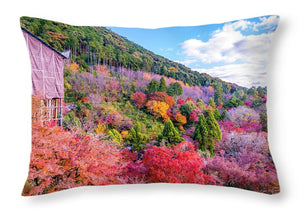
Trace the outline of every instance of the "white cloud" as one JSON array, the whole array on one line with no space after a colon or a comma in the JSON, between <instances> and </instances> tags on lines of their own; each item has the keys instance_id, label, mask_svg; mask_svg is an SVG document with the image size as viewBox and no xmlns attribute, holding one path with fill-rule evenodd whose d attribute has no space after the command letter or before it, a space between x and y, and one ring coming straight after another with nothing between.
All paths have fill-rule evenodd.
<instances>
[{"instance_id":1,"label":"white cloud","mask_svg":"<svg viewBox=\"0 0 300 210\"><path fill-rule=\"evenodd\" d=\"M271 40L273 36L273 33L254 35L244 36L238 29L243 30L250 26L251 23L247 21L242 20L229 24L225 24L222 29L215 31L210 39L206 42L196 39L191 39L184 41L181 45L182 50L183 48L183 53L186 57L187 60L196 59L201 62L206 63L223 62L227 63L231 63L235 62L239 60L247 62L251 61L260 62L264 61L267 55ZM269 22L268 19L263 19L263 25L266 25L274 23L273 17Z\"/></svg>"},{"instance_id":2,"label":"white cloud","mask_svg":"<svg viewBox=\"0 0 300 210\"><path fill-rule=\"evenodd\" d=\"M244 39L243 35L238 31L221 31L213 34L212 38L206 42L196 39L191 39L187 40L180 45L183 50L183 54L187 56L188 59L196 59L200 61L205 63L220 62L227 62L227 63L235 61L240 58L230 52L234 48L234 44Z\"/></svg>"},{"instance_id":3,"label":"white cloud","mask_svg":"<svg viewBox=\"0 0 300 210\"><path fill-rule=\"evenodd\" d=\"M191 60L196 59L201 62L206 63L223 62L228 63L232 63L238 61L252 62L253 61L257 62L261 62L265 60L273 35L273 33L265 33L258 35L250 35L246 36L241 33L241 30L244 30L250 27L256 30L259 28L266 27L270 28L276 26L278 22L278 16L271 16L267 18L265 17L261 18L261 23L252 23L248 21L243 20L237 21L233 23L225 24L221 30L217 30L213 33L211 37L207 42L197 39L190 39L185 41L181 43L181 47L185 56L186 60Z\"/></svg>"},{"instance_id":4,"label":"white cloud","mask_svg":"<svg viewBox=\"0 0 300 210\"><path fill-rule=\"evenodd\" d=\"M269 16L271 17L266 18L268 17L261 17L260 20L261 22L260 23L256 23L253 25L253 29L254 31L258 31L258 29L273 29L275 25L276 26L277 26L279 21L279 17L277 16Z\"/></svg>"},{"instance_id":5,"label":"white cloud","mask_svg":"<svg viewBox=\"0 0 300 210\"><path fill-rule=\"evenodd\" d=\"M201 73L207 73L211 75L212 76L217 77L225 81L235 83L241 86L247 87L249 88L253 86L262 86L262 87L266 86L267 82L267 74L265 70L265 66L261 64L229 64L227 65L214 67L210 69L192 69Z\"/></svg>"},{"instance_id":6,"label":"white cloud","mask_svg":"<svg viewBox=\"0 0 300 210\"><path fill-rule=\"evenodd\" d=\"M242 20L233 23L225 24L222 29L216 30L208 41L205 42L198 39L190 39L185 41L180 45L183 51L184 59L181 63L188 65L189 64L198 62L203 64L226 63L226 65L210 68L212 69L195 69L200 72L205 72L211 75L246 87L257 86L266 86L266 68L269 51L274 34L272 33L277 26L279 18L277 16L261 17L260 22L256 23ZM241 32L248 29L261 30L269 30L269 33L263 33L256 35L243 35Z\"/></svg>"},{"instance_id":7,"label":"white cloud","mask_svg":"<svg viewBox=\"0 0 300 210\"><path fill-rule=\"evenodd\" d=\"M251 22L250 21L240 20L241 21L237 21L229 24L225 24L223 27L223 31L230 31L239 29L244 30L250 25L251 25Z\"/></svg>"}]
</instances>

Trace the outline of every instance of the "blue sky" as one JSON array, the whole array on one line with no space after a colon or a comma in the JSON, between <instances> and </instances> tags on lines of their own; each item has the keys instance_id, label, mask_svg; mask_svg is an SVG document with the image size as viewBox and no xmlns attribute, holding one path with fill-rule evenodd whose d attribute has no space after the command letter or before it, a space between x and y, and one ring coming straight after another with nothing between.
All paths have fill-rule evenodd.
<instances>
[{"instance_id":1,"label":"blue sky","mask_svg":"<svg viewBox=\"0 0 300 210\"><path fill-rule=\"evenodd\" d=\"M222 79L229 82L233 82L246 87L257 86L266 86L266 73L268 53L273 36L278 24L279 16L264 16L256 18L234 21L226 23L200 26L182 27L173 27L153 29L106 27L118 34L119 34L153 52L169 59L183 64L195 71L204 72Z\"/></svg>"}]
</instances>

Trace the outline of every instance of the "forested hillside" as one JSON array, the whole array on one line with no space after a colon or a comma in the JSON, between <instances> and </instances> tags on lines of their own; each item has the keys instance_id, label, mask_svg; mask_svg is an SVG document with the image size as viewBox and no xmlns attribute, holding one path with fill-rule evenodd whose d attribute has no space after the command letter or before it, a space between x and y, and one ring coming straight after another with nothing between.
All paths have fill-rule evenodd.
<instances>
[{"instance_id":1,"label":"forested hillside","mask_svg":"<svg viewBox=\"0 0 300 210\"><path fill-rule=\"evenodd\" d=\"M223 91L226 93L233 92L238 89L246 89L234 84L228 83L216 78L211 77L207 74L194 71L187 67L179 63L172 61L161 56L157 55L150 51L103 27L72 26L52 21L27 17L21 17L21 26L28 30L39 37L54 48L59 51L71 50L71 60L78 63L82 71L88 71L89 66L100 64L115 66L121 66L128 69L135 70L140 70L170 77L183 82L189 85L197 85L208 86L218 83L222 84Z\"/></svg>"},{"instance_id":2,"label":"forested hillside","mask_svg":"<svg viewBox=\"0 0 300 210\"><path fill-rule=\"evenodd\" d=\"M43 194L78 186L91 185L124 184L165 182L170 183L186 183L209 184L236 187L272 194L280 192L276 172L268 146L267 119L266 111L267 93L266 89L261 87L246 89L222 81L204 74L199 74L180 64L173 62L155 54L102 27L79 27L38 19L22 17L21 25L59 51L71 50L71 59L64 65L64 95L63 126L59 127L50 120L48 124L41 125L39 117L40 113L41 99L33 95L32 113L33 111L32 153L29 176L23 191L23 195Z\"/></svg>"}]
</instances>

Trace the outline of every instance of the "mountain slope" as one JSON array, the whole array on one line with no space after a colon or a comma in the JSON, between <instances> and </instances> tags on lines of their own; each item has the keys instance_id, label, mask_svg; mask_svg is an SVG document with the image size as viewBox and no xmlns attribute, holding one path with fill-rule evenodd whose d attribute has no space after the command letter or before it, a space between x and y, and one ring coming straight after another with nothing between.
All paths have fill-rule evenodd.
<instances>
[{"instance_id":1,"label":"mountain slope","mask_svg":"<svg viewBox=\"0 0 300 210\"><path fill-rule=\"evenodd\" d=\"M52 21L28 17L21 17L21 26L25 28L59 51L70 50L71 52L71 60L77 62L80 66L82 70L87 71L91 65L102 64L106 65L119 66L134 70L140 70L148 72L152 72L179 80L189 85L199 85L206 86L221 84L225 93L230 91L233 92L239 89L246 89L235 84L229 83L213 77L207 74L194 71L183 65L165 58L150 51L109 30L104 27L74 26L69 25Z\"/></svg>"}]
</instances>

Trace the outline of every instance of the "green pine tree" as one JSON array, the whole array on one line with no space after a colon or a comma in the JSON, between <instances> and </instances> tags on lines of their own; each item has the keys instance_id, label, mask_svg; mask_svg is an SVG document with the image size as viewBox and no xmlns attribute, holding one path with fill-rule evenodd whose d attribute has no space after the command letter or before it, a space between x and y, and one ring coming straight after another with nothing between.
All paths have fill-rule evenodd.
<instances>
[{"instance_id":1,"label":"green pine tree","mask_svg":"<svg viewBox=\"0 0 300 210\"><path fill-rule=\"evenodd\" d=\"M213 112L209 111L206 120L208 127L209 134L209 138L215 140L219 141L221 138L221 136L222 134L218 123L214 116Z\"/></svg>"},{"instance_id":2,"label":"green pine tree","mask_svg":"<svg viewBox=\"0 0 300 210\"><path fill-rule=\"evenodd\" d=\"M204 109L204 103L202 99L198 98L197 101L198 106L199 105L201 109Z\"/></svg>"},{"instance_id":3,"label":"green pine tree","mask_svg":"<svg viewBox=\"0 0 300 210\"><path fill-rule=\"evenodd\" d=\"M167 94L170 96L180 96L183 92L183 90L180 84L181 83L176 82L175 83L171 83L167 89Z\"/></svg>"},{"instance_id":4,"label":"green pine tree","mask_svg":"<svg viewBox=\"0 0 300 210\"><path fill-rule=\"evenodd\" d=\"M224 110L221 115L220 118L221 120L225 120L224 119L227 113L227 110Z\"/></svg>"},{"instance_id":5,"label":"green pine tree","mask_svg":"<svg viewBox=\"0 0 300 210\"><path fill-rule=\"evenodd\" d=\"M119 145L123 142L123 139L120 133L115 129L110 129L112 130L109 130L108 134L113 141Z\"/></svg>"},{"instance_id":6,"label":"green pine tree","mask_svg":"<svg viewBox=\"0 0 300 210\"><path fill-rule=\"evenodd\" d=\"M129 131L129 136L125 139L127 143L131 144L132 146L132 150L134 151L138 151L144 148L145 143L146 145L147 140L147 136L145 134L141 133L141 125L138 121L135 126Z\"/></svg>"},{"instance_id":7,"label":"green pine tree","mask_svg":"<svg viewBox=\"0 0 300 210\"><path fill-rule=\"evenodd\" d=\"M267 114L265 113L261 113L260 116L260 122L262 125L262 131L268 132L267 116Z\"/></svg>"},{"instance_id":8,"label":"green pine tree","mask_svg":"<svg viewBox=\"0 0 300 210\"><path fill-rule=\"evenodd\" d=\"M149 94L155 92L157 92L159 89L159 85L160 85L158 81L154 79L152 79L148 84L146 88L146 92Z\"/></svg>"},{"instance_id":9,"label":"green pine tree","mask_svg":"<svg viewBox=\"0 0 300 210\"><path fill-rule=\"evenodd\" d=\"M185 140L179 136L181 135L179 133L174 126L171 120L167 120L164 126L164 128L162 132L157 138L158 143L161 143L163 140L166 146L175 145Z\"/></svg>"},{"instance_id":10,"label":"green pine tree","mask_svg":"<svg viewBox=\"0 0 300 210\"><path fill-rule=\"evenodd\" d=\"M160 81L159 90L161 92L166 92L167 91L167 87L166 82L164 77L161 77Z\"/></svg>"},{"instance_id":11,"label":"green pine tree","mask_svg":"<svg viewBox=\"0 0 300 210\"><path fill-rule=\"evenodd\" d=\"M216 106L214 101L213 98L210 97L209 100L208 104L212 107L215 108Z\"/></svg>"},{"instance_id":12,"label":"green pine tree","mask_svg":"<svg viewBox=\"0 0 300 210\"><path fill-rule=\"evenodd\" d=\"M213 156L215 155L214 146L215 148L215 140L218 141L221 139L221 135L222 135L221 131L212 111L209 111L207 117L205 118L203 114L200 115L193 135L193 139L199 142L199 149L204 152L207 151Z\"/></svg>"},{"instance_id":13,"label":"green pine tree","mask_svg":"<svg viewBox=\"0 0 300 210\"><path fill-rule=\"evenodd\" d=\"M223 92L222 87L219 83L215 88L214 97L214 102L218 105L224 102Z\"/></svg>"},{"instance_id":14,"label":"green pine tree","mask_svg":"<svg viewBox=\"0 0 300 210\"><path fill-rule=\"evenodd\" d=\"M214 111L214 116L216 120L220 120L221 118L221 116L218 109L216 108Z\"/></svg>"},{"instance_id":15,"label":"green pine tree","mask_svg":"<svg viewBox=\"0 0 300 210\"><path fill-rule=\"evenodd\" d=\"M199 149L203 151L206 151L207 149L207 145L209 144L208 133L208 126L206 122L206 120L203 114L201 114L200 116L199 114L199 119L196 126L193 136L193 139L199 142Z\"/></svg>"}]
</instances>

